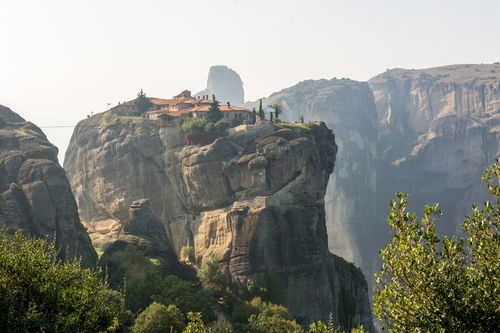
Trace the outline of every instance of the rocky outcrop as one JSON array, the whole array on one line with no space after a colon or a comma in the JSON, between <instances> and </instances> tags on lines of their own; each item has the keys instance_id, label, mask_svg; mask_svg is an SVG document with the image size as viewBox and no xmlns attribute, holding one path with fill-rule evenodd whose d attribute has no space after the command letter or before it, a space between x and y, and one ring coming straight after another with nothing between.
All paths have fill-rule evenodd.
<instances>
[{"instance_id":1,"label":"rocky outcrop","mask_svg":"<svg viewBox=\"0 0 500 333\"><path fill-rule=\"evenodd\" d=\"M493 162L500 154L500 63L491 65L458 65L419 70L394 69L374 77L369 83L374 95L378 114L378 140L379 162L377 178L378 196L386 201L396 190L409 192L415 208L420 206L438 201L444 212L443 222L438 224L439 230L450 234L459 232L459 223L469 211L471 202L482 202L486 195L486 191L480 180L484 169ZM387 211L386 207L379 207L379 216Z\"/></svg>"},{"instance_id":2,"label":"rocky outcrop","mask_svg":"<svg viewBox=\"0 0 500 333\"><path fill-rule=\"evenodd\" d=\"M329 313L339 314L349 308L349 316L356 319L368 328L372 328L366 281L359 269L328 252L324 207L324 197L329 176L334 167L336 148L334 137L322 122L301 126L263 124L256 126L241 126L229 136L220 138L210 145L183 147L181 136L170 128L155 129L154 125L138 121L107 123L101 114L80 123L100 127L81 126L76 129L66 156L65 164L84 223L89 225L112 219L125 228L130 204L139 198L149 198L154 216L163 224L173 248L179 253L184 246L194 246L195 260L198 264L213 256L221 259L220 268L228 273L234 283L248 287L263 277L272 275L285 290L285 304L297 316L305 321L327 318Z\"/></svg>"},{"instance_id":3,"label":"rocky outcrop","mask_svg":"<svg viewBox=\"0 0 500 333\"><path fill-rule=\"evenodd\" d=\"M144 258L151 260L162 260L168 268L169 273L180 271L180 266L175 252L171 246L168 237L162 224L154 215L151 208L150 200L144 199L133 201L129 209L129 219L121 226L120 231L116 237L106 244L104 252L101 258L101 265L106 266L107 259L116 253L121 252L127 247L132 247L144 256ZM111 275L116 272L110 272Z\"/></svg>"},{"instance_id":4,"label":"rocky outcrop","mask_svg":"<svg viewBox=\"0 0 500 333\"><path fill-rule=\"evenodd\" d=\"M195 94L195 97L207 95L211 98L212 95L215 95L217 99L222 103L230 102L233 105L242 105L244 102L244 94L243 83L238 73L232 69L226 66L219 65L217 66L212 66L209 71L207 82L207 88Z\"/></svg>"},{"instance_id":5,"label":"rocky outcrop","mask_svg":"<svg viewBox=\"0 0 500 333\"><path fill-rule=\"evenodd\" d=\"M273 94L262 100L263 106L279 103L283 110L281 117L289 121L299 121L301 115L306 120L321 120L334 131L339 149L336 158L335 172L330 176L325 202L329 247L336 254L362 267L367 277L375 270L372 260L366 260L373 257L372 253L377 253L378 248L373 247L371 228L370 224L374 224L376 188L376 148L377 132L376 111L372 94L367 84L346 79L333 79L331 80L308 80ZM245 104L248 108L258 107L258 102Z\"/></svg>"},{"instance_id":6,"label":"rocky outcrop","mask_svg":"<svg viewBox=\"0 0 500 333\"><path fill-rule=\"evenodd\" d=\"M80 222L75 201L70 188L65 172L58 163L57 156L58 149L50 143L40 129L32 123L26 121L6 107L0 106L0 226L4 226L13 231L21 231L28 236L45 237L53 239L60 250L61 257L68 260L81 256L82 264L89 266L94 265L97 257L88 235Z\"/></svg>"},{"instance_id":7,"label":"rocky outcrop","mask_svg":"<svg viewBox=\"0 0 500 333\"><path fill-rule=\"evenodd\" d=\"M339 148L335 170L332 174L325 199L330 250L362 267L366 276L371 277L380 267L378 252L391 238L386 220L389 209L389 201L399 191L411 193L411 209L419 211L423 205L438 202L445 213L438 225L438 231L450 234L456 233L463 216L470 211L470 202L483 202L486 192L480 180L483 170L500 155L499 141L500 125L500 64L487 65L459 65L420 70L394 69L371 79L368 84L349 80L308 80L263 99L263 106L278 103L283 107L282 118L297 122L302 115L306 120L321 120L334 130ZM244 104L248 107L258 107L258 102Z\"/></svg>"}]
</instances>

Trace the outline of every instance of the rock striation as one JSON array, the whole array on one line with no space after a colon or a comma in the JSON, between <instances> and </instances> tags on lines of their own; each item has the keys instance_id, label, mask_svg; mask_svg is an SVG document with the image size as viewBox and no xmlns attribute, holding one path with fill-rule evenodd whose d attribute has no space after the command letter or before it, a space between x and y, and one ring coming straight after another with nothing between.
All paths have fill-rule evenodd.
<instances>
[{"instance_id":1,"label":"rock striation","mask_svg":"<svg viewBox=\"0 0 500 333\"><path fill-rule=\"evenodd\" d=\"M47 140L44 134L38 127L24 119L6 107L0 105L0 226L6 226L9 230L20 231L29 236L44 237L55 240L56 244L59 248L61 257L68 260L80 257L84 266L94 266L97 258L88 235L80 222L75 201L70 188L65 172L58 163L57 157L58 149Z\"/></svg>"},{"instance_id":2,"label":"rock striation","mask_svg":"<svg viewBox=\"0 0 500 333\"><path fill-rule=\"evenodd\" d=\"M262 100L263 105L280 104L283 110L282 118L289 121L299 121L301 116L306 120L321 120L334 131L337 144L339 148L336 158L335 172L330 176L325 202L329 246L330 250L344 258L361 266L367 277L371 275L373 262L365 259L373 257L371 253L378 250L368 245L372 243L372 234L369 229L374 220L376 209L376 167L377 153L376 149L377 131L377 117L375 104L368 84L347 79L307 80L273 94ZM249 108L258 107L258 102L244 104Z\"/></svg>"},{"instance_id":3,"label":"rock striation","mask_svg":"<svg viewBox=\"0 0 500 333\"><path fill-rule=\"evenodd\" d=\"M214 94L221 103L231 102L230 103L237 106L244 104L244 94L243 83L238 73L232 69L226 66L219 65L217 66L212 66L209 71L206 89L199 92L194 95L196 97L206 95L210 97Z\"/></svg>"},{"instance_id":4,"label":"rock striation","mask_svg":"<svg viewBox=\"0 0 500 333\"><path fill-rule=\"evenodd\" d=\"M367 277L379 270L378 251L390 240L390 234L386 222L390 201L398 190L410 193L411 209L419 211L423 205L438 202L445 213L438 225L438 231L450 234L458 233L460 220L470 211L470 202L483 202L486 192L480 180L483 170L500 156L500 64L486 65L457 65L419 70L394 69L379 75L365 83L348 80L308 80L273 94L263 100L263 106L278 103L283 107L282 119L297 122L302 115L306 120L321 120L334 130L339 148L335 170L331 177L325 199L330 250L361 267ZM259 107L257 102L244 104L248 107Z\"/></svg>"},{"instance_id":5,"label":"rock striation","mask_svg":"<svg viewBox=\"0 0 500 333\"><path fill-rule=\"evenodd\" d=\"M214 255L221 260L220 268L230 276L233 283L246 287L252 286L264 277L270 276L285 290L283 301L293 314L305 322L316 319L327 319L330 313L354 318L368 329L373 329L366 281L359 269L329 252L324 209L324 197L329 177L333 170L337 148L334 137L324 123L314 123L307 126L275 125L268 123L255 126L239 126L230 136L220 138L210 145L184 147L182 136L168 128L156 129L156 125L139 120L135 123L106 123L106 115L97 115L80 123L75 130L65 160L65 165L84 223L90 225L112 220L126 229L129 205L136 200L149 197L153 214L162 224L175 251L179 254L184 246L193 246L197 265Z\"/></svg>"},{"instance_id":6,"label":"rock striation","mask_svg":"<svg viewBox=\"0 0 500 333\"><path fill-rule=\"evenodd\" d=\"M373 78L369 82L377 106L378 122L378 151L377 188L378 196L386 201L397 191L409 192L415 208L438 201L445 214L442 220L438 225L439 231L451 234L459 232L459 223L470 210L470 203L475 202L482 202L487 193L480 180L484 169L500 156L500 64L484 65L474 65L456 65L418 70L396 69L390 70ZM379 207L379 216L387 211L386 207Z\"/></svg>"}]
</instances>

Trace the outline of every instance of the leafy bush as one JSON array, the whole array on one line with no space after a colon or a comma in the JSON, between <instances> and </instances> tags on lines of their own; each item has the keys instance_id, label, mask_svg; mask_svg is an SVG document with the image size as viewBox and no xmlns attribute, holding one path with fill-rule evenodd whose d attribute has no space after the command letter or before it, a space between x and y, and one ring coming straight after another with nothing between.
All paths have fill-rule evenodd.
<instances>
[{"instance_id":1,"label":"leafy bush","mask_svg":"<svg viewBox=\"0 0 500 333\"><path fill-rule=\"evenodd\" d=\"M391 211L388 218L388 222L394 233L393 239L381 252L383 264L381 272L376 275L376 281L374 301L374 314L387 324L391 332L417 332L497 332L500 321L500 278L500 202L498 198L500 194L500 164L498 160L486 173L483 178L495 203L486 201L482 210L473 204L471 216L466 218L462 224L466 237L450 237L437 235L435 231L435 222L441 213L437 204L424 207L422 220L418 221L415 214L407 213L408 196L398 192L396 201L391 201Z\"/></svg>"},{"instance_id":2,"label":"leafy bush","mask_svg":"<svg viewBox=\"0 0 500 333\"><path fill-rule=\"evenodd\" d=\"M230 125L227 121L221 120L220 120L216 122L214 126L216 132L222 135L225 135L230 126Z\"/></svg>"},{"instance_id":3,"label":"leafy bush","mask_svg":"<svg viewBox=\"0 0 500 333\"><path fill-rule=\"evenodd\" d=\"M189 312L190 313L187 314L189 321L186 327L183 332L184 333L208 333L210 332L208 328L205 325L202 319L202 317L200 313Z\"/></svg>"},{"instance_id":4,"label":"leafy bush","mask_svg":"<svg viewBox=\"0 0 500 333\"><path fill-rule=\"evenodd\" d=\"M227 320L221 317L219 317L216 321L212 322L209 327L210 333L233 333L234 329L231 323Z\"/></svg>"},{"instance_id":5,"label":"leafy bush","mask_svg":"<svg viewBox=\"0 0 500 333\"><path fill-rule=\"evenodd\" d=\"M194 262L194 248L191 246L186 246L181 249L181 258L185 260L187 260L191 262Z\"/></svg>"},{"instance_id":6,"label":"leafy bush","mask_svg":"<svg viewBox=\"0 0 500 333\"><path fill-rule=\"evenodd\" d=\"M250 301L250 306L257 310L258 314L251 315L248 321L251 332L263 332L261 333L270 332L295 332L302 331L301 327L294 321L291 315L285 307L262 301L258 296Z\"/></svg>"},{"instance_id":7,"label":"leafy bush","mask_svg":"<svg viewBox=\"0 0 500 333\"><path fill-rule=\"evenodd\" d=\"M144 309L152 302L152 295L157 293L162 278L161 269L161 265L159 266L145 257L143 253L131 244L127 244L124 248L111 253L107 253L101 257L101 265L106 269L110 286L115 289L125 289L126 307L135 313Z\"/></svg>"},{"instance_id":8,"label":"leafy bush","mask_svg":"<svg viewBox=\"0 0 500 333\"><path fill-rule=\"evenodd\" d=\"M217 297L221 297L225 295L226 291L229 286L229 280L226 274L225 274L219 270L219 261L216 257L211 257L202 264L198 272L198 276L204 288L211 290Z\"/></svg>"},{"instance_id":9,"label":"leafy bush","mask_svg":"<svg viewBox=\"0 0 500 333\"><path fill-rule=\"evenodd\" d=\"M184 317L180 310L174 305L170 305L166 306L159 303L154 302L138 315L133 328L133 333L163 333L168 332L172 333L177 332L181 332L184 328Z\"/></svg>"},{"instance_id":10,"label":"leafy bush","mask_svg":"<svg viewBox=\"0 0 500 333\"><path fill-rule=\"evenodd\" d=\"M183 280L176 276L173 275L165 277L158 286L158 290L154 296L152 297L154 301L164 304L175 304L183 313L192 312L200 312L206 320L211 321L215 319L215 315L212 308L216 303L210 294L201 289L201 287L194 282Z\"/></svg>"},{"instance_id":11,"label":"leafy bush","mask_svg":"<svg viewBox=\"0 0 500 333\"><path fill-rule=\"evenodd\" d=\"M208 123L206 121L200 118L189 118L185 120L184 120L182 125L182 129L187 133L201 133L205 132L205 127Z\"/></svg>"},{"instance_id":12,"label":"leafy bush","mask_svg":"<svg viewBox=\"0 0 500 333\"><path fill-rule=\"evenodd\" d=\"M0 234L0 331L5 332L114 332L120 330L120 321L124 312L124 302L123 295L119 292L110 290L101 273L87 269L82 269L78 262L64 263L57 259L57 251L54 243L41 239L27 239L19 233L8 235L4 229Z\"/></svg>"}]
</instances>

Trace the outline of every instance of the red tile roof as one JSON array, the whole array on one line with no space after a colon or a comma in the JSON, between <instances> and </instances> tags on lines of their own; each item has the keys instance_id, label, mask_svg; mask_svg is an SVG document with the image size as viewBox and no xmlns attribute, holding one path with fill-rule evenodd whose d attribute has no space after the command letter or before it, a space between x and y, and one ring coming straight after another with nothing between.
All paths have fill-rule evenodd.
<instances>
[{"instance_id":1,"label":"red tile roof","mask_svg":"<svg viewBox=\"0 0 500 333\"><path fill-rule=\"evenodd\" d=\"M220 104L219 109L221 112L242 111L249 111L248 109L241 107L231 106L225 105L221 105ZM190 111L197 112L208 112L210 108L210 105L202 105L191 109Z\"/></svg>"}]
</instances>

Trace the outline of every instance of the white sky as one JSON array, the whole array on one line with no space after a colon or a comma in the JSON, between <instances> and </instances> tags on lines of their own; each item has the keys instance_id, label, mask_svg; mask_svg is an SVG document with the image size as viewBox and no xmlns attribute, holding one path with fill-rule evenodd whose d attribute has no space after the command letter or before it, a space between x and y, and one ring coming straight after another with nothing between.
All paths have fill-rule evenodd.
<instances>
[{"instance_id":1,"label":"white sky","mask_svg":"<svg viewBox=\"0 0 500 333\"><path fill-rule=\"evenodd\" d=\"M208 70L211 65L223 64L235 69L241 76L245 86L245 100L253 100L292 85L302 80L338 77L366 80L390 67L420 68L459 63L489 63L500 61L500 0L352 0L348 1L332 0L187 0L181 1L139 0L0 0L0 102L38 125L73 125L91 112L104 111L106 104L131 99L142 87L149 96L170 97L184 89L195 92L205 87ZM50 140L62 150L66 147L72 129L44 129Z\"/></svg>"}]
</instances>

